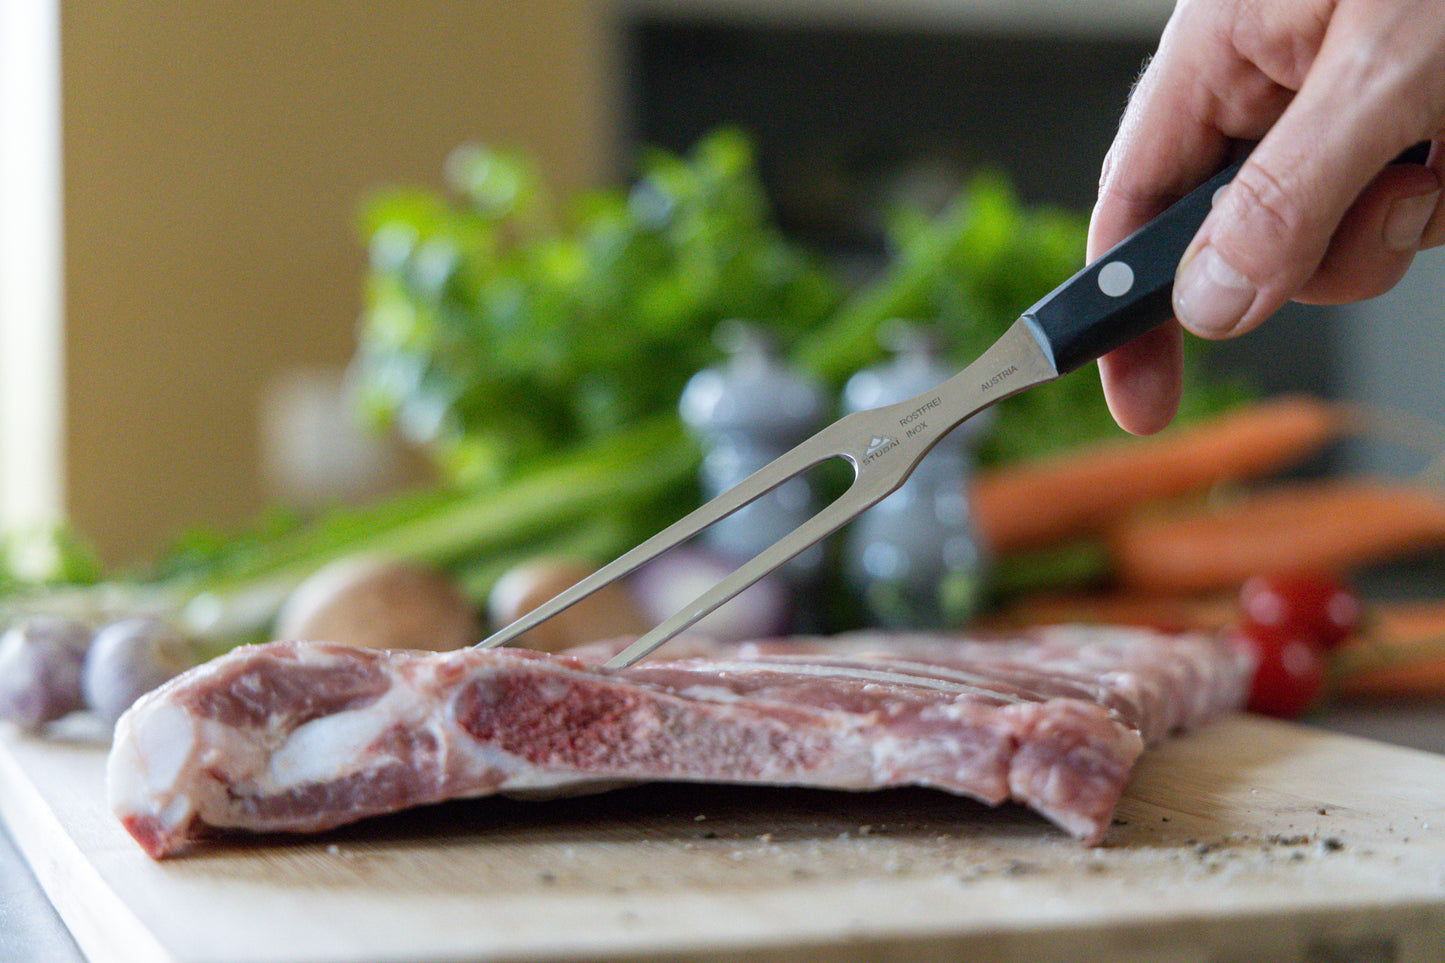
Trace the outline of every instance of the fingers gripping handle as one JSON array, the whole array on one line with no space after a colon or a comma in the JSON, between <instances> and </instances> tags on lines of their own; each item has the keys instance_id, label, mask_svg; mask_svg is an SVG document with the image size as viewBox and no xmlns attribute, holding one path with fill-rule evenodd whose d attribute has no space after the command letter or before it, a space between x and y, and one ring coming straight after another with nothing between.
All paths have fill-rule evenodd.
<instances>
[{"instance_id":1,"label":"fingers gripping handle","mask_svg":"<svg viewBox=\"0 0 1445 963\"><path fill-rule=\"evenodd\" d=\"M1042 299L1024 315L1041 345L1050 353L1060 375L1102 356L1173 317L1171 294L1175 275L1182 256L1209 213L1217 192L1231 181L1243 164L1243 159L1228 166ZM1399 155L1392 163L1426 164L1432 147L1428 141L1416 144Z\"/></svg>"},{"instance_id":2,"label":"fingers gripping handle","mask_svg":"<svg viewBox=\"0 0 1445 963\"><path fill-rule=\"evenodd\" d=\"M1216 192L1230 182L1241 165L1236 162L1215 175L1050 293L1025 313L1038 340L1051 353L1057 372L1063 374L1097 358L1172 318L1171 292L1179 260L1210 211Z\"/></svg>"}]
</instances>

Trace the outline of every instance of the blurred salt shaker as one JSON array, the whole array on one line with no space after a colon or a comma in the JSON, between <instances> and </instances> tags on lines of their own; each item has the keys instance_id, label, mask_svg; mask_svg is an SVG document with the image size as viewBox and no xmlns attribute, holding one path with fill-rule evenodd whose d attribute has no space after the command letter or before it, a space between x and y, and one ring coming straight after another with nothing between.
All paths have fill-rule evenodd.
<instances>
[{"instance_id":1,"label":"blurred salt shaker","mask_svg":"<svg viewBox=\"0 0 1445 963\"><path fill-rule=\"evenodd\" d=\"M716 338L731 357L725 364L699 372L690 379L681 396L679 410L684 422L702 439L705 453L700 472L704 498L710 499L755 472L821 428L828 404L823 387L785 366L765 332L743 321L728 321L719 327ZM734 562L741 562L758 553L814 514L818 507L815 490L806 477L800 475L704 530L700 537L708 548ZM779 570L794 586L815 580L823 564L823 548L819 545L806 550Z\"/></svg>"},{"instance_id":2,"label":"blurred salt shaker","mask_svg":"<svg viewBox=\"0 0 1445 963\"><path fill-rule=\"evenodd\" d=\"M844 576L859 594L875 624L893 628L935 628L960 624L974 613L983 594L988 564L973 526L968 492L975 467L975 446L993 425L993 412L986 409L941 438L900 489L857 518L845 531ZM895 353L888 362L857 372L844 387L844 407L849 412L869 409L908 399L934 388L958 372L942 355L938 339L924 326L898 321L884 328L885 343Z\"/></svg>"}]
</instances>

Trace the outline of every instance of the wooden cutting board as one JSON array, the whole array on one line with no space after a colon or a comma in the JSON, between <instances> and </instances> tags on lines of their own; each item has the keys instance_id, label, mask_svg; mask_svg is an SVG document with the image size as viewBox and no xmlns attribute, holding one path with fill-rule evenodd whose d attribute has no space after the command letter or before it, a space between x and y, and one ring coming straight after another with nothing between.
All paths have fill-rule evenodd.
<instances>
[{"instance_id":1,"label":"wooden cutting board","mask_svg":"<svg viewBox=\"0 0 1445 963\"><path fill-rule=\"evenodd\" d=\"M316 838L231 839L159 864L143 856L103 804L103 749L78 729L45 739L0 733L0 811L83 950L98 963L311 963L331 961L616 960L932 960L1363 961L1445 960L1445 758L1240 715L1152 751L1143 759L1105 847L1086 850L1021 808L992 809L939 793L901 790L867 794L665 785L543 803L477 800L418 810Z\"/></svg>"}]
</instances>

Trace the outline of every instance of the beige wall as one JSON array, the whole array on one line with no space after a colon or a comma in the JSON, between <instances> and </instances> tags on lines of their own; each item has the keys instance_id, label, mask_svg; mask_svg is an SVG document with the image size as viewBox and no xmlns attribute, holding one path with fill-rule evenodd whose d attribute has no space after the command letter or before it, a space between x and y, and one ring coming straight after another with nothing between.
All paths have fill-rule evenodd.
<instances>
[{"instance_id":1,"label":"beige wall","mask_svg":"<svg viewBox=\"0 0 1445 963\"><path fill-rule=\"evenodd\" d=\"M372 186L399 181L438 184L442 159L451 147L472 138L535 152L564 189L596 182L608 166L611 91L605 30L590 0L431 0L393 4L333 1L269 4L194 0L184 3L62 1L62 37L66 340L66 479L69 515L112 561L146 558L186 527L234 525L252 515L266 499L258 476L257 407L261 391L276 372L296 366L342 364L350 353L363 253L354 224L358 201Z\"/></svg>"}]
</instances>

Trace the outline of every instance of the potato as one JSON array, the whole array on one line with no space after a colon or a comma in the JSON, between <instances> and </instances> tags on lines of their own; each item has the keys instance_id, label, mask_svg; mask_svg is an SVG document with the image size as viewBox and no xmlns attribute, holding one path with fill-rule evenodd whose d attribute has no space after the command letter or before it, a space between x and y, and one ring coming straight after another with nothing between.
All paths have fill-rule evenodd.
<instances>
[{"instance_id":1,"label":"potato","mask_svg":"<svg viewBox=\"0 0 1445 963\"><path fill-rule=\"evenodd\" d=\"M514 644L535 650L553 652L584 643L639 635L648 629L647 619L625 586L615 581L518 637ZM512 568L497 581L489 597L489 613L494 627L501 629L592 573L595 569L588 563L576 559L544 557Z\"/></svg>"},{"instance_id":2,"label":"potato","mask_svg":"<svg viewBox=\"0 0 1445 963\"><path fill-rule=\"evenodd\" d=\"M445 651L467 647L481 639L481 625L474 607L447 573L424 564L357 556L337 561L319 570L298 587L282 606L272 634L278 639L333 642L367 648Z\"/></svg>"}]
</instances>

